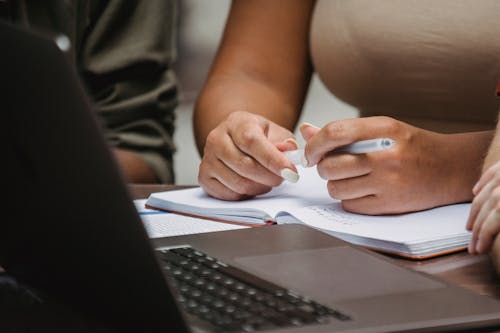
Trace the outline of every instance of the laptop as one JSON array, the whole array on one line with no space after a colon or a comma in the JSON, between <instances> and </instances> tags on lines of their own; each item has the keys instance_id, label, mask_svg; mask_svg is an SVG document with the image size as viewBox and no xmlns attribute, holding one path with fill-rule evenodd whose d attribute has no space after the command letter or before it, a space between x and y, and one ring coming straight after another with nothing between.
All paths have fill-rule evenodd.
<instances>
[{"instance_id":1,"label":"laptop","mask_svg":"<svg viewBox=\"0 0 500 333\"><path fill-rule=\"evenodd\" d=\"M19 281L48 295L85 316L113 330L131 332L422 332L461 330L473 330L500 325L500 301L446 283L433 277L398 266L382 256L301 225L283 225L156 239L149 239L116 163L104 139L100 124L72 65L51 39L0 23L0 38L3 48L0 58L2 87L2 112L5 117L4 127L8 176L6 193L10 194L4 211L15 212L13 218L0 222L0 265Z\"/></svg>"}]
</instances>

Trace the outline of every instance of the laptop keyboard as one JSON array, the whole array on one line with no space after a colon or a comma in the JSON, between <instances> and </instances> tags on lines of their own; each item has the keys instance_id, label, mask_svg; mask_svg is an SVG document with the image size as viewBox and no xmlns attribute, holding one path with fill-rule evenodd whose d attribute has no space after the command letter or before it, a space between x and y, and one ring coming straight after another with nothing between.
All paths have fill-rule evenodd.
<instances>
[{"instance_id":1,"label":"laptop keyboard","mask_svg":"<svg viewBox=\"0 0 500 333\"><path fill-rule=\"evenodd\" d=\"M329 307L322 305L237 268L230 266L191 247L183 247L158 250L159 256L164 263L164 267L177 292L177 299L185 311L208 322L219 331L228 332L250 332L268 329L322 323L327 323L332 319L344 321L352 319L349 316Z\"/></svg>"}]
</instances>

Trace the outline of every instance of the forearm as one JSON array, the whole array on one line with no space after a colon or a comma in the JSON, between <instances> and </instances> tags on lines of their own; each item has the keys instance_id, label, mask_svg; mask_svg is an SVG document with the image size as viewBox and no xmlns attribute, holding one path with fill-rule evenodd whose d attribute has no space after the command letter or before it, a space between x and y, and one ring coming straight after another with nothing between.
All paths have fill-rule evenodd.
<instances>
[{"instance_id":1,"label":"forearm","mask_svg":"<svg viewBox=\"0 0 500 333\"><path fill-rule=\"evenodd\" d=\"M471 201L473 198L472 188L479 179L481 175L482 165L492 139L494 135L494 131L483 131L481 132L475 132L443 135L443 140L449 142L444 144L449 147L446 152L448 161L439 172L441 172L443 177L447 177L450 185L448 191L444 191L445 195L454 198L453 202L467 201Z\"/></svg>"},{"instance_id":2,"label":"forearm","mask_svg":"<svg viewBox=\"0 0 500 333\"><path fill-rule=\"evenodd\" d=\"M223 121L233 111L244 111L259 114L286 128L292 129L298 118L309 83L312 67L310 62L308 46L310 21L314 4L313 0L295 0L279 1L257 0L252 1L242 0L234 0L232 4L219 50L206 84L197 101L194 116L194 128L198 149L202 152L208 133Z\"/></svg>"},{"instance_id":3,"label":"forearm","mask_svg":"<svg viewBox=\"0 0 500 333\"><path fill-rule=\"evenodd\" d=\"M113 148L113 152L118 163L127 182L134 183L158 183L158 179L155 172L151 166L146 163L140 156L133 152L117 148Z\"/></svg>"},{"instance_id":4,"label":"forearm","mask_svg":"<svg viewBox=\"0 0 500 333\"><path fill-rule=\"evenodd\" d=\"M261 115L281 126L293 131L299 117L304 98L305 88L296 99L291 101L279 95L273 87L249 78L242 77L238 79L230 76L223 76L219 77L213 77L206 85L205 90L198 100L195 108L193 122L197 147L201 156L207 135L232 112L237 111L245 111Z\"/></svg>"}]
</instances>

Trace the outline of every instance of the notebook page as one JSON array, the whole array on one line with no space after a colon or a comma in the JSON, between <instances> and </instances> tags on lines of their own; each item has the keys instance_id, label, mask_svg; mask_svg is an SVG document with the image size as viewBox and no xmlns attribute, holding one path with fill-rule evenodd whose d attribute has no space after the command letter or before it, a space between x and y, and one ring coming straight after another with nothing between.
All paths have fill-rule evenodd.
<instances>
[{"instance_id":1,"label":"notebook page","mask_svg":"<svg viewBox=\"0 0 500 333\"><path fill-rule=\"evenodd\" d=\"M234 224L222 223L175 214L165 213L167 214L159 214L145 215L141 216L143 223L150 238L156 238L194 234L230 230L242 229L249 227Z\"/></svg>"},{"instance_id":2,"label":"notebook page","mask_svg":"<svg viewBox=\"0 0 500 333\"><path fill-rule=\"evenodd\" d=\"M190 213L195 209L204 208L215 209L219 212L228 214L237 215L246 213L253 214L252 210L259 210L267 213L269 218L274 218L279 211L319 204L326 204L332 201L327 192L326 185L326 181L322 179L317 175L316 168L305 168L297 167L301 177L298 182L294 184L285 182L268 193L255 197L250 200L236 201L227 201L216 199L207 195L202 188L196 188L183 190L162 192L153 194L154 197L174 204L177 203L177 207L188 209L187 205L191 206ZM176 210L185 212L185 210Z\"/></svg>"},{"instance_id":3,"label":"notebook page","mask_svg":"<svg viewBox=\"0 0 500 333\"><path fill-rule=\"evenodd\" d=\"M378 216L370 216L350 213L343 210L339 201L324 205L316 205L298 209L294 209L287 211L308 226L335 232L339 232L367 238L411 244L426 241L458 237L463 236L467 237L471 235L465 228L471 204L459 204L440 207L424 211L406 214Z\"/></svg>"},{"instance_id":4,"label":"notebook page","mask_svg":"<svg viewBox=\"0 0 500 333\"><path fill-rule=\"evenodd\" d=\"M242 229L247 227L239 225L215 222L204 219L191 217L148 209L144 207L145 200L134 200L134 203L144 225L149 237L154 238L185 235L219 231Z\"/></svg>"}]
</instances>

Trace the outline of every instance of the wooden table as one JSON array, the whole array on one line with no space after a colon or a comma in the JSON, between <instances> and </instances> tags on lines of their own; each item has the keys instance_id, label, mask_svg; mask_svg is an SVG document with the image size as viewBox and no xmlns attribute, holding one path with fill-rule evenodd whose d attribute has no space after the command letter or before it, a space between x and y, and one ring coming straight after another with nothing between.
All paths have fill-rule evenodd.
<instances>
[{"instance_id":1,"label":"wooden table","mask_svg":"<svg viewBox=\"0 0 500 333\"><path fill-rule=\"evenodd\" d=\"M467 288L478 293L500 299L500 280L495 274L488 256L469 255L466 251L421 261L416 261L387 256L391 260L415 270L427 273L453 284ZM159 185L141 185L133 184L128 186L133 199L139 199L146 198L151 192L164 191L185 188L191 186ZM479 331L482 333L500 333L497 328L492 328ZM0 322L0 331L3 325Z\"/></svg>"},{"instance_id":2,"label":"wooden table","mask_svg":"<svg viewBox=\"0 0 500 333\"><path fill-rule=\"evenodd\" d=\"M471 255L464 251L457 253L430 259L417 261L393 257L389 257L397 263L411 268L415 270L430 274L440 278L450 283L470 289L480 294L491 296L500 299L500 279L496 276L488 256L484 255ZM160 191L165 191L189 187L190 186L160 185L138 185L134 184L129 186L131 194L134 199L146 198L150 193Z\"/></svg>"}]
</instances>

